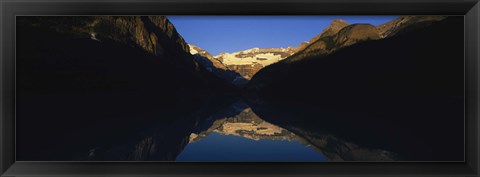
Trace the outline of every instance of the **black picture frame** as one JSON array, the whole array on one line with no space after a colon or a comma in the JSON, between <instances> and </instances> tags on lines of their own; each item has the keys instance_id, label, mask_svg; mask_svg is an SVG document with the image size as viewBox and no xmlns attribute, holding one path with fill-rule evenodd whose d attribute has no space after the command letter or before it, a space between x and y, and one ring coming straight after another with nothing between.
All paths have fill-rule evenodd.
<instances>
[{"instance_id":1,"label":"black picture frame","mask_svg":"<svg viewBox=\"0 0 480 177\"><path fill-rule=\"evenodd\" d=\"M148 176L327 176L344 176L357 175L362 176L381 175L401 176L405 175L414 176L436 175L441 176L478 176L480 167L479 158L479 118L478 111L479 105L478 82L479 78L480 10L480 4L478 0L324 0L231 0L227 1L217 0L154 0L107 0L103 1L83 0L37 0L0 0L1 17L0 24L1 41L0 52L1 56L0 89L0 113L0 175L5 176L32 176L41 175L48 176L61 175L94 176L117 175ZM20 15L180 15L188 15L465 15L465 89L466 113L465 127L466 147L465 162L391 162L387 163L375 162L307 163L186 163L164 162L15 162L15 16Z\"/></svg>"}]
</instances>

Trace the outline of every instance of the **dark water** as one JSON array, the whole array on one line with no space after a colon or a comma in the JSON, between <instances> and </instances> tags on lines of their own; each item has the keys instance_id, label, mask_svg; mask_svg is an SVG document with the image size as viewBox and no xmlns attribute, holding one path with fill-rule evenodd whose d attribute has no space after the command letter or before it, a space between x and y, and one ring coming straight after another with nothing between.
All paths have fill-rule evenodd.
<instances>
[{"instance_id":1,"label":"dark water","mask_svg":"<svg viewBox=\"0 0 480 177\"><path fill-rule=\"evenodd\" d=\"M145 99L127 95L119 96L81 95L75 96L50 95L33 99L20 99L18 109L28 111L18 111L17 160L22 161L50 160L61 161L261 161L265 162L278 161L306 161L310 162L335 161L409 161L452 160L463 159L463 145L454 141L460 138L452 129L449 137L441 137L444 141L439 142L426 139L431 134L416 130L414 126L405 128L403 124L396 124L374 119L375 123L365 117L370 116L362 113L336 112L316 108L312 109L297 105L283 105L256 99L224 98L216 98L190 105L188 99L171 104L154 103L150 104L140 103L138 99L148 103ZM456 151L442 151L448 148ZM444 135L440 132L435 134Z\"/></svg>"},{"instance_id":2,"label":"dark water","mask_svg":"<svg viewBox=\"0 0 480 177\"><path fill-rule=\"evenodd\" d=\"M319 151L307 144L296 140L284 140L262 139L253 139L249 137L244 137L236 135L225 135L215 132L214 132L200 140L200 141L189 143L181 153L176 158L177 161L326 161L325 156Z\"/></svg>"}]
</instances>

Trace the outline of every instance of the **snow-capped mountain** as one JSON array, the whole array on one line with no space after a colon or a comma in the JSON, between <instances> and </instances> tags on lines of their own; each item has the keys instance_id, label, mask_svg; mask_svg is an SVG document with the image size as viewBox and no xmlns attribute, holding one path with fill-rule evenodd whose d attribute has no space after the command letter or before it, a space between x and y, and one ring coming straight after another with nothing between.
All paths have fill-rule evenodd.
<instances>
[{"instance_id":1,"label":"snow-capped mountain","mask_svg":"<svg viewBox=\"0 0 480 177\"><path fill-rule=\"evenodd\" d=\"M254 48L246 50L236 52L232 53L222 53L214 57L222 61L226 65L252 65L257 63L262 65L264 67L279 61L291 55L296 52L296 48L292 47L286 48Z\"/></svg>"},{"instance_id":2,"label":"snow-capped mountain","mask_svg":"<svg viewBox=\"0 0 480 177\"><path fill-rule=\"evenodd\" d=\"M217 75L218 77L223 78L239 86L244 84L258 71L263 68L286 58L294 54L299 48L303 49L309 42L303 42L299 47L275 48L254 48L231 53L223 53L213 56L211 54L197 46L189 44L190 52L200 64L201 64L209 71Z\"/></svg>"},{"instance_id":3,"label":"snow-capped mountain","mask_svg":"<svg viewBox=\"0 0 480 177\"><path fill-rule=\"evenodd\" d=\"M222 53L218 55L214 56L216 58L228 67L241 75L246 79L250 79L261 69L267 66L280 61L292 55L297 52L299 47L289 47L285 48L254 48L236 52L230 53Z\"/></svg>"}]
</instances>

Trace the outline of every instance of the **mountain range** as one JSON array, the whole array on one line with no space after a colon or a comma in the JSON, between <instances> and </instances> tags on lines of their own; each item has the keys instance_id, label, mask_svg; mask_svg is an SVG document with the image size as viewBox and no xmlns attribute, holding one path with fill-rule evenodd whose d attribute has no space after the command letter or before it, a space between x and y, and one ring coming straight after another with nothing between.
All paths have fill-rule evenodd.
<instances>
[{"instance_id":1,"label":"mountain range","mask_svg":"<svg viewBox=\"0 0 480 177\"><path fill-rule=\"evenodd\" d=\"M213 56L206 51L195 45L190 45L192 55L203 56L204 60L205 66L209 67L213 72L216 72L219 77L225 78L229 78L228 81L232 81L231 76L224 77L222 73L215 71L222 70L229 70L238 73L240 77L232 77L234 78L241 79L240 83L237 80L233 82L236 85L241 86L246 84L253 76L257 72L264 67L277 62L293 54L297 51L297 48L292 47L284 48L254 48L236 52L230 53L221 53L215 56ZM208 66L208 63L213 63L212 67Z\"/></svg>"},{"instance_id":2,"label":"mountain range","mask_svg":"<svg viewBox=\"0 0 480 177\"><path fill-rule=\"evenodd\" d=\"M312 55L327 55L339 49L362 41L375 40L391 37L398 33L426 26L434 22L442 20L446 18L445 16L401 16L401 17L383 24L376 26L368 24L352 24L340 19L335 19L321 32L317 36L312 37L310 41L305 41L301 43L296 47L278 48L253 48L231 53L223 53L213 56L206 51L195 45L190 45L191 51L202 51L191 53L194 55L198 54L204 58L203 62L205 67L218 76L240 87L248 83L258 71L268 66L284 60L287 62L293 62ZM231 73L232 71L237 73L237 75Z\"/></svg>"},{"instance_id":3,"label":"mountain range","mask_svg":"<svg viewBox=\"0 0 480 177\"><path fill-rule=\"evenodd\" d=\"M19 18L19 52L19 90L31 93L35 92L78 91L100 91L114 88L121 92L140 88L154 90L158 93L165 93L192 94L213 92L235 92L236 88L232 86L243 87L248 83L248 90L260 89L265 85L285 76L292 65L288 64L314 57L321 57L329 55L343 48L367 41L386 39L425 28L437 22L445 20L445 16L402 16L394 20L378 26L367 24L351 24L339 19L333 20L329 26L308 42L303 42L296 47L278 48L256 48L230 53L222 53L214 56L197 46L187 43L165 16L140 16L134 17L114 16L92 16L88 17L25 17ZM46 70L36 71L38 67L47 68ZM131 74L125 75L126 70L132 71ZM62 76L69 76L69 80L64 80ZM162 81L152 83L152 79ZM30 43L33 39L37 43ZM59 51L54 53L48 51Z\"/></svg>"},{"instance_id":4,"label":"mountain range","mask_svg":"<svg viewBox=\"0 0 480 177\"><path fill-rule=\"evenodd\" d=\"M258 89L272 82L278 82L284 78L291 74L291 69L297 64L311 60L314 58L321 58L326 57L336 52L337 50L349 47L358 43L363 43L369 41L373 41L390 38L418 30L427 28L436 22L438 22L446 19L446 16L401 16L401 17L378 26L374 26L369 24L349 24L342 20L335 20L321 33L313 38L307 46L303 50L299 51L294 54L275 64L263 69L254 76L249 83L249 89Z\"/></svg>"}]
</instances>

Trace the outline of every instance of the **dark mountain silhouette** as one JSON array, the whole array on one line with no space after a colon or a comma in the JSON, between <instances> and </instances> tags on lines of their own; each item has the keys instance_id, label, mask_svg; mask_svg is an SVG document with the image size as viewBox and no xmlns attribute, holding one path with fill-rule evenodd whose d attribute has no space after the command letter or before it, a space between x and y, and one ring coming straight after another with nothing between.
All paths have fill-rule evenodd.
<instances>
[{"instance_id":1,"label":"dark mountain silhouette","mask_svg":"<svg viewBox=\"0 0 480 177\"><path fill-rule=\"evenodd\" d=\"M396 19L380 25L378 26L377 27L383 39L384 38L385 38L393 36L399 33L400 32L407 32L412 30L418 27L428 26L430 24L434 22L443 20L447 17L443 16L400 16L400 17Z\"/></svg>"},{"instance_id":2,"label":"dark mountain silhouette","mask_svg":"<svg viewBox=\"0 0 480 177\"><path fill-rule=\"evenodd\" d=\"M22 126L17 129L19 160L40 159L50 155L72 156L61 149L76 143L61 143L74 140L88 146L92 139L120 138L126 134L148 127L158 120L167 121L183 114L190 114L208 99L235 93L235 86L213 75L195 61L189 50L188 46L165 16L151 16L111 17L107 16L71 17L45 17L17 17L17 54L16 58L17 82L17 122Z\"/></svg>"},{"instance_id":3,"label":"dark mountain silhouette","mask_svg":"<svg viewBox=\"0 0 480 177\"><path fill-rule=\"evenodd\" d=\"M300 118L302 124L317 125L326 120L336 122L327 128L338 133L340 137L358 143L392 151L401 155L410 153L407 159L437 159L462 160L463 148L463 121L458 120L463 114L463 46L457 44L463 44L463 17L450 17L441 21L431 22L427 25L412 25L397 32L397 34L383 39L360 42L340 49L328 55L307 55L294 62L281 62L265 68L258 72L247 86L245 90L263 98L287 107L299 106L305 109L325 110L331 118L314 117ZM341 133L340 129L350 129L356 133ZM446 151L453 152L449 154L441 154ZM348 116L339 116L343 112ZM450 137L447 144L445 137Z\"/></svg>"},{"instance_id":4,"label":"dark mountain silhouette","mask_svg":"<svg viewBox=\"0 0 480 177\"><path fill-rule=\"evenodd\" d=\"M38 92L94 91L110 90L126 91L139 88L154 90L158 93L193 89L197 92L201 92L214 85L226 88L230 85L209 73L195 61L189 53L189 47L167 19L161 16L149 17L103 17L25 17L19 18L17 59L19 75L18 74L19 90L26 92ZM169 77L173 74L177 77Z\"/></svg>"}]
</instances>

